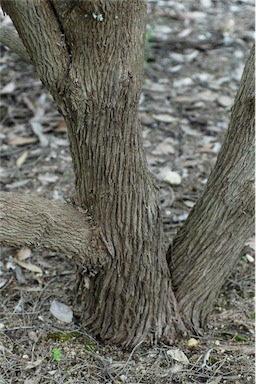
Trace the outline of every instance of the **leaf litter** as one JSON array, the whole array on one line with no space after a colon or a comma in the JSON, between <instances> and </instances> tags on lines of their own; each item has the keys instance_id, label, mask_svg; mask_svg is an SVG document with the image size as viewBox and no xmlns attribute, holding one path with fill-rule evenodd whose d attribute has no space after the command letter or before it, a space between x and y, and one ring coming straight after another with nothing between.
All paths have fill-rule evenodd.
<instances>
[{"instance_id":1,"label":"leaf litter","mask_svg":"<svg viewBox=\"0 0 256 384\"><path fill-rule=\"evenodd\" d=\"M254 383L254 377L254 272L254 255L255 239L251 239L242 258L223 288L208 321L208 326L204 335L200 337L194 335L188 340L177 340L176 345L171 347L163 344L151 348L139 343L130 353L113 346L104 345L90 335L90 331L81 326L77 317L73 294L75 267L60 255L43 250L25 248L18 250L3 248L0 269L1 318L0 323L0 381L26 384L47 383L130 383L238 383ZM151 170L156 176L164 172L174 172L180 177L179 182L170 183L159 179L160 195L165 234L167 241L177 232L203 189L208 176L214 164L229 121L230 111L237 89L245 60L254 39L253 6L251 1L217 2L210 0L176 2L148 0L149 61L145 63L145 78L140 106L140 116L143 129L144 144ZM5 51L0 60L2 83L0 113L1 135L1 164L2 190L36 194L50 198L64 198L71 194L74 180L67 140L67 130L62 118L56 110L52 99L40 82L31 65L24 64L15 54ZM73 320L68 324L51 315L51 305L54 301L63 304L73 312Z\"/></svg>"}]
</instances>

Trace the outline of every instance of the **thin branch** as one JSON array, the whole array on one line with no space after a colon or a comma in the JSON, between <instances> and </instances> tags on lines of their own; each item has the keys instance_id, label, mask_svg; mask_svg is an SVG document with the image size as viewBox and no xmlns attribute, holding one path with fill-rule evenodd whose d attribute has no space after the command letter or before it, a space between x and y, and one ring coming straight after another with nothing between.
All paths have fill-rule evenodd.
<instances>
[{"instance_id":1,"label":"thin branch","mask_svg":"<svg viewBox=\"0 0 256 384\"><path fill-rule=\"evenodd\" d=\"M37 73L48 89L52 92L64 85L69 65L70 58L69 54L57 15L50 1L39 1L35 2L30 0L11 0L2 0L1 5L4 11L10 16L17 31L25 47L35 66Z\"/></svg>"},{"instance_id":2,"label":"thin branch","mask_svg":"<svg viewBox=\"0 0 256 384\"><path fill-rule=\"evenodd\" d=\"M22 60L30 64L32 63L28 53L22 41L19 37L15 29L11 27L3 26L1 26L0 31L0 43L7 47L13 52L17 54Z\"/></svg>"},{"instance_id":3,"label":"thin branch","mask_svg":"<svg viewBox=\"0 0 256 384\"><path fill-rule=\"evenodd\" d=\"M32 195L24 195L17 193L8 193L0 192L0 244L7 246L41 246L64 254L71 259L78 265L83 265L89 269L99 268L108 262L108 254L100 235L100 231L94 226L91 217L84 211L80 211L65 202L56 201L52 201Z\"/></svg>"}]
</instances>

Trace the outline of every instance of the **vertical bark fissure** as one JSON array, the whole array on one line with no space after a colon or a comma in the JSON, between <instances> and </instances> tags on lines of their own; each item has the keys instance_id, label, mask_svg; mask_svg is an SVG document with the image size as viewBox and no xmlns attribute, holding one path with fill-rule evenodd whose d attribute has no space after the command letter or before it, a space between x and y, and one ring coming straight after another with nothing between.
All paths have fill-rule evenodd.
<instances>
[{"instance_id":1,"label":"vertical bark fissure","mask_svg":"<svg viewBox=\"0 0 256 384\"><path fill-rule=\"evenodd\" d=\"M207 183L205 190L192 210L185 224L178 233L167 253L175 294L182 314L188 326L197 330L203 325L221 287L239 259L240 254L246 240L253 234L254 226L254 102L254 50L253 48L246 64L240 87L235 102L227 135L218 157L216 165Z\"/></svg>"},{"instance_id":2,"label":"vertical bark fissure","mask_svg":"<svg viewBox=\"0 0 256 384\"><path fill-rule=\"evenodd\" d=\"M62 20L67 37L72 49L72 63L63 98L59 103L63 112L72 111L66 117L76 178L76 187L73 199L76 205L88 209L101 229L112 258L111 262L106 269L90 280L90 285L87 293L80 283L79 295L85 323L90 325L93 331L105 340L126 345L133 345L150 334L155 341L164 336L170 340L175 334L172 318L176 320L181 328L182 323L174 309L174 297L171 289L169 272L163 250L160 213L156 185L148 170L142 140L141 128L138 119L138 105L143 71L144 53L144 37L146 10L146 2L139 0L132 3L119 1L113 3L99 2L105 6L101 10L104 20L100 22L90 17L94 11L94 2L87 2L86 7L87 18L79 29L82 45L75 34L76 26L79 21L79 15Z\"/></svg>"},{"instance_id":3,"label":"vertical bark fissure","mask_svg":"<svg viewBox=\"0 0 256 384\"><path fill-rule=\"evenodd\" d=\"M58 22L50 4L48 1L40 0L33 1L29 0L16 0L8 1L3 0L2 5L3 9L10 15L15 26L40 77L49 90L54 95L62 82L66 77L69 60L69 55L63 40L62 34Z\"/></svg>"},{"instance_id":4,"label":"vertical bark fissure","mask_svg":"<svg viewBox=\"0 0 256 384\"><path fill-rule=\"evenodd\" d=\"M176 335L177 328L184 330L175 306L175 301L170 282L170 275L163 249L160 212L156 185L148 169L143 148L141 129L138 119L138 105L143 75L144 53L144 36L146 21L146 0L127 1L117 0L113 2L103 0L78 2L73 7L69 1L24 0L21 6L18 0L4 1L13 20L40 76L54 97L67 124L76 182L73 200L74 204L88 210L97 226L101 229L102 237L108 249L109 263L96 276L88 276L83 265L79 268L76 297L80 303L85 324L89 324L94 332L105 340L130 346L149 336L154 342L164 337L170 340ZM27 26L32 18L38 18L38 24Z\"/></svg>"}]
</instances>

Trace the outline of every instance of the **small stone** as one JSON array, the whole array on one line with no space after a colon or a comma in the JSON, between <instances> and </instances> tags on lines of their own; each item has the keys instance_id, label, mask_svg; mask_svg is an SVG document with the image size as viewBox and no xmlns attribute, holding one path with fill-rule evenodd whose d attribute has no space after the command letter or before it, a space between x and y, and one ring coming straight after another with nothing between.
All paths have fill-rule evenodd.
<instances>
[{"instance_id":1,"label":"small stone","mask_svg":"<svg viewBox=\"0 0 256 384\"><path fill-rule=\"evenodd\" d=\"M38 341L38 337L36 333L34 332L36 331L32 331L32 330L28 332L28 336L30 340L36 342Z\"/></svg>"},{"instance_id":2,"label":"small stone","mask_svg":"<svg viewBox=\"0 0 256 384\"><path fill-rule=\"evenodd\" d=\"M171 67L169 68L169 72L174 73L176 73L180 71L182 67L181 65L177 65L173 67Z\"/></svg>"},{"instance_id":3,"label":"small stone","mask_svg":"<svg viewBox=\"0 0 256 384\"><path fill-rule=\"evenodd\" d=\"M194 338L190 338L187 342L187 346L190 348L192 348L198 346L199 342L200 341Z\"/></svg>"},{"instance_id":4,"label":"small stone","mask_svg":"<svg viewBox=\"0 0 256 384\"><path fill-rule=\"evenodd\" d=\"M217 101L220 106L227 108L227 107L231 107L233 105L234 99L228 96L223 95L225 96L220 96Z\"/></svg>"},{"instance_id":5,"label":"small stone","mask_svg":"<svg viewBox=\"0 0 256 384\"><path fill-rule=\"evenodd\" d=\"M140 116L140 120L143 125L147 125L148 126L153 125L151 124L155 123L155 121L150 115L145 113L141 113Z\"/></svg>"},{"instance_id":6,"label":"small stone","mask_svg":"<svg viewBox=\"0 0 256 384\"><path fill-rule=\"evenodd\" d=\"M182 178L181 177L177 172L172 171L168 168L163 168L160 172L158 176L160 180L164 181L172 185L180 185L181 183Z\"/></svg>"}]
</instances>

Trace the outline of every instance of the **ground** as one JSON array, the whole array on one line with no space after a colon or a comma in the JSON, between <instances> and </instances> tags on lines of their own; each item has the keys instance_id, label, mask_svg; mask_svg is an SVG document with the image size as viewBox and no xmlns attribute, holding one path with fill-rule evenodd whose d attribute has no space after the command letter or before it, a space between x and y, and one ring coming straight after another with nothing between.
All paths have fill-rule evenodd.
<instances>
[{"instance_id":1,"label":"ground","mask_svg":"<svg viewBox=\"0 0 256 384\"><path fill-rule=\"evenodd\" d=\"M128 352L112 346L104 345L90 335L90 330L82 327L77 316L68 324L57 320L50 312L51 301L57 300L70 306L76 314L72 289L75 275L75 268L64 256L41 249L2 249L0 264L0 383L23 383L27 384L48 383L162 383L254 383L254 274L253 239L251 239L244 254L223 289L208 320L208 325L203 336L192 336L186 340L178 340L175 346L160 345L152 348L142 344ZM230 111L239 83L245 61L253 42L254 18L253 2L249 0L227 1L208 0L175 2L150 0L148 4L148 24L145 55L145 78L140 106L140 111L145 147L150 167L159 182L166 240L170 240L184 221L203 188L214 164L230 119ZM1 124L1 176L2 190L32 193L52 199L65 199L72 191L73 175L65 124L55 108L54 102L39 80L33 68L2 47L2 55L0 63L2 87L0 112ZM4 23L10 23L5 17Z\"/></svg>"}]
</instances>

